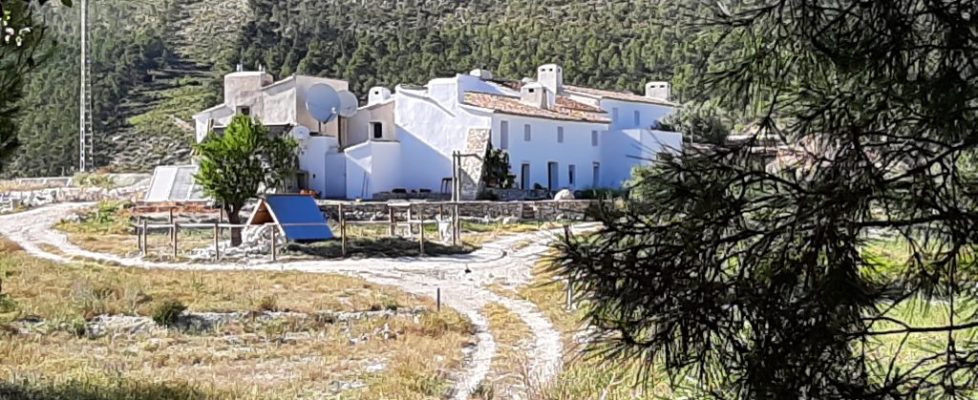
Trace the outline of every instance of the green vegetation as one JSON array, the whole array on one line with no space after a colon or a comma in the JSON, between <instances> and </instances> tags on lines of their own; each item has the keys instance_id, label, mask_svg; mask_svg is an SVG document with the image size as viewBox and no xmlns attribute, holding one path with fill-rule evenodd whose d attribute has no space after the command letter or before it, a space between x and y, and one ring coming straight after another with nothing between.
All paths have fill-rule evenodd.
<instances>
[{"instance_id":1,"label":"green vegetation","mask_svg":"<svg viewBox=\"0 0 978 400\"><path fill-rule=\"evenodd\" d=\"M349 79L353 92L363 95L370 86L420 82L477 68L489 68L498 77L517 79L534 75L536 66L554 61L563 64L567 83L640 92L650 80L672 80L678 99L693 100L687 89L695 84L696 65L706 58L698 45L709 42L709 35L679 22L696 13L709 12L703 6L680 0L669 0L648 4L617 0L594 3L560 0L470 0L450 2L423 0L400 2L350 2L328 7L316 0L174 0L163 3L143 0L92 2L93 28L94 103L98 164L119 171L145 171L159 163L187 162L190 152L189 115L212 105L221 98L221 76L240 63L251 70L262 66L279 78L296 73ZM77 164L78 10L45 6L42 11L50 26L52 62L46 63L27 80L23 99L19 102L18 129L22 150L5 174L23 176L70 174Z\"/></svg>"},{"instance_id":2,"label":"green vegetation","mask_svg":"<svg viewBox=\"0 0 978 400\"><path fill-rule=\"evenodd\" d=\"M268 190L285 187L289 179L293 179L297 161L298 144L289 136L272 137L261 123L248 116L239 115L234 117L223 133L210 132L203 142L194 147L199 157L199 172L195 175L195 179L209 197L215 199L223 208L230 224L240 224L240 213L246 202L258 198L260 189ZM237 246L241 244L240 228L232 228L231 246Z\"/></svg>"},{"instance_id":3,"label":"green vegetation","mask_svg":"<svg viewBox=\"0 0 978 400\"><path fill-rule=\"evenodd\" d=\"M156 323L162 326L171 326L175 325L181 315L187 308L184 304L177 300L168 299L170 300L165 300L154 309L152 317Z\"/></svg>"}]
</instances>

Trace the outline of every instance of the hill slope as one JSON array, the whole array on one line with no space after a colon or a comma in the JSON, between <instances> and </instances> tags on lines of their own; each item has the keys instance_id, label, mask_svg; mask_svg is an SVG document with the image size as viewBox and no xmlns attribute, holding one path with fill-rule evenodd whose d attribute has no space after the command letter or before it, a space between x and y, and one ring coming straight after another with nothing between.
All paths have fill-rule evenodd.
<instances>
[{"instance_id":1,"label":"hill slope","mask_svg":"<svg viewBox=\"0 0 978 400\"><path fill-rule=\"evenodd\" d=\"M118 171L148 171L158 164L187 162L191 149L190 115L220 100L220 76L239 62L251 69L263 65L278 78L296 73L336 77L349 80L354 91L362 94L369 86L418 83L478 67L492 69L497 76L516 78L532 75L537 65L552 62L563 63L567 83L639 91L647 80L671 79L680 98L692 72L691 64L699 60L692 34L677 27L683 12L699 12L682 0L643 1L607 0L506 0L175 0L159 1L96 2L94 36L95 87L99 164ZM24 146L10 169L15 175L55 175L72 171L77 162L77 10L51 6L45 10L56 45L54 59L33 76L23 103L20 136Z\"/></svg>"}]
</instances>

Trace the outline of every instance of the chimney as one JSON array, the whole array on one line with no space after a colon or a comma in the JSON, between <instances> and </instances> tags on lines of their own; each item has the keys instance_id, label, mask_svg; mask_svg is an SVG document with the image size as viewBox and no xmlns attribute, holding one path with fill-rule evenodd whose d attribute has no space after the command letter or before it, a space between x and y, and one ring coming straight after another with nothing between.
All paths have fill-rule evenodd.
<instances>
[{"instance_id":1,"label":"chimney","mask_svg":"<svg viewBox=\"0 0 978 400\"><path fill-rule=\"evenodd\" d=\"M555 95L560 94L563 90L563 82L562 69L559 65L553 64L549 64L538 67L538 71L537 82L543 84L549 91Z\"/></svg>"},{"instance_id":2,"label":"chimney","mask_svg":"<svg viewBox=\"0 0 978 400\"><path fill-rule=\"evenodd\" d=\"M521 103L525 104L532 107L544 109L550 109L552 104L553 104L550 99L551 97L548 89L543 84L534 82L536 83L529 83L522 86L520 99Z\"/></svg>"},{"instance_id":3,"label":"chimney","mask_svg":"<svg viewBox=\"0 0 978 400\"><path fill-rule=\"evenodd\" d=\"M384 102L392 97L392 94L390 90L384 87L374 87L370 89L368 96L368 105L372 105Z\"/></svg>"},{"instance_id":4,"label":"chimney","mask_svg":"<svg viewBox=\"0 0 978 400\"><path fill-rule=\"evenodd\" d=\"M493 75L491 71L484 69L475 69L470 71L470 75L478 78L484 81L488 81L493 79Z\"/></svg>"},{"instance_id":5,"label":"chimney","mask_svg":"<svg viewBox=\"0 0 978 400\"><path fill-rule=\"evenodd\" d=\"M671 85L667 82L657 81L655 82L649 82L646 86L646 97L660 100L669 101L671 100Z\"/></svg>"}]
</instances>

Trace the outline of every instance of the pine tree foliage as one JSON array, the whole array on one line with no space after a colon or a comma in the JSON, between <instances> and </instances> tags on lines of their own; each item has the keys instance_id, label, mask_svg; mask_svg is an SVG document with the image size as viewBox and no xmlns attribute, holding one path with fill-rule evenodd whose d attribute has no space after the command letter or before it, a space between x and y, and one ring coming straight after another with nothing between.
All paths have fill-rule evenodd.
<instances>
[{"instance_id":1,"label":"pine tree foliage","mask_svg":"<svg viewBox=\"0 0 978 400\"><path fill-rule=\"evenodd\" d=\"M595 214L605 224L599 233L563 244L557 268L574 280L588 306L588 318L598 329L592 349L599 355L665 367L676 393L692 398L745 399L961 399L978 397L978 265L975 257L978 241L978 171L974 162L978 147L978 5L971 1L896 0L885 2L850 1L762 0L738 6L725 1L699 23L717 32L715 62L702 84L726 109L744 110L759 121L759 136L778 137L797 150L770 163L759 160L757 143L687 149L683 155L641 175L641 194L621 210L606 209ZM900 258L882 257L868 246L885 239Z\"/></svg>"}]
</instances>

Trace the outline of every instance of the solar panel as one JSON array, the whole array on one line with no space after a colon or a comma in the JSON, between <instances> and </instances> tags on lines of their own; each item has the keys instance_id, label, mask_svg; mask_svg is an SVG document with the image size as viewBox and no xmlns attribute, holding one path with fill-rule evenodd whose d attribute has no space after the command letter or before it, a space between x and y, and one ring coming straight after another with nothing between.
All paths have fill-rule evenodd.
<instances>
[{"instance_id":1,"label":"solar panel","mask_svg":"<svg viewBox=\"0 0 978 400\"><path fill-rule=\"evenodd\" d=\"M150 202L170 202L193 201L203 201L207 200L200 186L195 183L194 175L199 171L197 166L190 165L188 166L161 166L156 168L149 188L143 201Z\"/></svg>"},{"instance_id":2,"label":"solar panel","mask_svg":"<svg viewBox=\"0 0 978 400\"><path fill-rule=\"evenodd\" d=\"M269 209L277 222L281 225L287 239L300 242L328 240L334 237L327 224L327 220L312 197L307 195L269 195L264 198L264 203ZM301 226L290 226L290 224L301 224Z\"/></svg>"}]
</instances>

